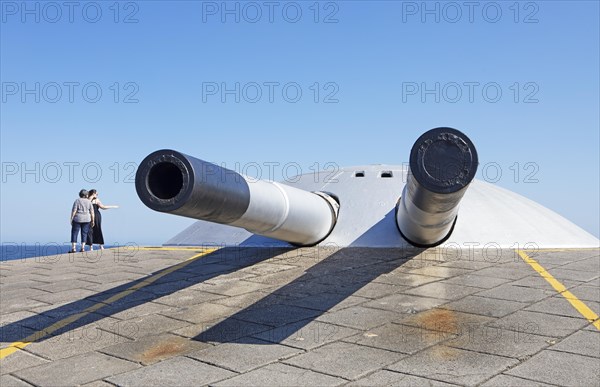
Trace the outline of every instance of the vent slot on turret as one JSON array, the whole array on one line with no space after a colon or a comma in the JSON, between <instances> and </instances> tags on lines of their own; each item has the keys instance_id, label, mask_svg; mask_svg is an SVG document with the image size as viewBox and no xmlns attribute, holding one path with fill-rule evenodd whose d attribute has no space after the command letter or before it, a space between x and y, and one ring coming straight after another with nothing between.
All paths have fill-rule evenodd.
<instances>
[{"instance_id":1,"label":"vent slot on turret","mask_svg":"<svg viewBox=\"0 0 600 387\"><path fill-rule=\"evenodd\" d=\"M363 171L356 171L354 175L356 177L365 177L365 172Z\"/></svg>"},{"instance_id":2,"label":"vent slot on turret","mask_svg":"<svg viewBox=\"0 0 600 387\"><path fill-rule=\"evenodd\" d=\"M381 178L392 178L393 176L393 175L392 171L382 171L380 175Z\"/></svg>"}]
</instances>

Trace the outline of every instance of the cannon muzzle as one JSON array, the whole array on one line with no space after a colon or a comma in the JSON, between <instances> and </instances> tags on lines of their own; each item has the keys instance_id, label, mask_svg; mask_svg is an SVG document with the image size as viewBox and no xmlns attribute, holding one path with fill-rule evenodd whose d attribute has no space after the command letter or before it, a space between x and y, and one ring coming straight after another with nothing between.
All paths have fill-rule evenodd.
<instances>
[{"instance_id":1,"label":"cannon muzzle","mask_svg":"<svg viewBox=\"0 0 600 387\"><path fill-rule=\"evenodd\" d=\"M408 242L419 247L431 247L443 243L450 235L456 220L460 201L465 193L477 170L478 160L476 149L470 139L463 133L455 129L443 127L433 129L420 136L411 149L409 164L410 168L406 184L403 190L401 198L397 206L396 220L399 231Z\"/></svg>"},{"instance_id":2,"label":"cannon muzzle","mask_svg":"<svg viewBox=\"0 0 600 387\"><path fill-rule=\"evenodd\" d=\"M333 197L323 192L310 192L274 182L248 178L236 172L173 150L159 150L147 156L141 163L136 174L136 191L143 203L150 208L157 211L244 228L250 232L304 246L317 244L328 236L336 223L339 205Z\"/></svg>"}]
</instances>

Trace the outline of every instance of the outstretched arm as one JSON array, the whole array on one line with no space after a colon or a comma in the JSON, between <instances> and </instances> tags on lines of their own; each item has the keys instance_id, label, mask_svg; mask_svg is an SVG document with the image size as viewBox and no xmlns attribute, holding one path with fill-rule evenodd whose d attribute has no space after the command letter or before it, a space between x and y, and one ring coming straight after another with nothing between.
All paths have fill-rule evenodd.
<instances>
[{"instance_id":1,"label":"outstretched arm","mask_svg":"<svg viewBox=\"0 0 600 387\"><path fill-rule=\"evenodd\" d=\"M120 207L117 205L103 205L101 201L98 199L96 199L96 203L100 209L107 210L105 209L118 208Z\"/></svg>"}]
</instances>

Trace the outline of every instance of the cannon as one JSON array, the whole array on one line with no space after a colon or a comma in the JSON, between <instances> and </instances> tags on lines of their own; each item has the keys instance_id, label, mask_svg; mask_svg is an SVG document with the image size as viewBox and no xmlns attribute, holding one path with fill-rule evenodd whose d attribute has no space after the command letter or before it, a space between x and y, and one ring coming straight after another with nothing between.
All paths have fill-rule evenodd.
<instances>
[{"instance_id":1,"label":"cannon","mask_svg":"<svg viewBox=\"0 0 600 387\"><path fill-rule=\"evenodd\" d=\"M232 170L190 156L174 150L161 150L151 153L141 162L136 174L135 184L137 193L144 204L153 210L245 229L251 233L266 236L300 246L316 245L325 240L337 246L357 245L358 239L370 246L383 246L409 243L419 247L430 247L443 243L450 235L457 218L458 206L477 169L477 154L475 148L466 135L453 128L435 128L423 134L412 147L408 175L405 170L376 171L379 167L371 166L354 172L337 174L340 179L336 184L317 185L307 181L295 186L250 178ZM229 240L223 244L241 243L241 240ZM402 177L406 177L406 184L402 187ZM209 235L198 235L203 239ZM340 217L340 207L344 212ZM200 239L190 242L198 243Z\"/></svg>"},{"instance_id":2,"label":"cannon","mask_svg":"<svg viewBox=\"0 0 600 387\"><path fill-rule=\"evenodd\" d=\"M420 247L431 247L443 243L451 234L457 218L459 204L467 189L474 177L478 166L478 158L476 150L470 139L463 133L453 128L442 127L431 130L420 136L414 144L410 153L408 178L397 206L396 215L396 222L401 235L411 244Z\"/></svg>"},{"instance_id":3,"label":"cannon","mask_svg":"<svg viewBox=\"0 0 600 387\"><path fill-rule=\"evenodd\" d=\"M252 179L236 172L173 150L159 150L147 156L137 169L135 182L137 194L145 205L154 210L217 223L241 227L253 233L289 242L301 246L315 245L327 237L336 223L339 205L334 197L324 192L310 192L276 182Z\"/></svg>"}]
</instances>

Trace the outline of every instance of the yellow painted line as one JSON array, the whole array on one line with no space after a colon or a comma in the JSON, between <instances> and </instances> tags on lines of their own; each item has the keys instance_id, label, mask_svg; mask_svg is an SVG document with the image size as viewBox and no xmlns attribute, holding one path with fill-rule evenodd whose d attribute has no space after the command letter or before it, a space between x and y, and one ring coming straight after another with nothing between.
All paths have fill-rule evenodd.
<instances>
[{"instance_id":1,"label":"yellow painted line","mask_svg":"<svg viewBox=\"0 0 600 387\"><path fill-rule=\"evenodd\" d=\"M141 250L145 250L164 251L198 251L211 250L213 251L217 248L211 247L205 247L201 246L193 247L173 247L147 246L145 247L143 246L138 248ZM131 249L134 249L136 247L131 246Z\"/></svg>"},{"instance_id":2,"label":"yellow painted line","mask_svg":"<svg viewBox=\"0 0 600 387\"><path fill-rule=\"evenodd\" d=\"M566 288L563 284L556 279L536 261L528 256L523 250L516 250L522 259L527 263L547 281L551 284L553 288L567 300L576 310L599 330L600 330L600 321L599 316L573 294L569 291Z\"/></svg>"},{"instance_id":3,"label":"yellow painted line","mask_svg":"<svg viewBox=\"0 0 600 387\"><path fill-rule=\"evenodd\" d=\"M556 252L577 251L596 251L598 250L597 246L596 248L589 247L591 248L547 248L531 249L532 251L535 250L535 252Z\"/></svg>"},{"instance_id":4,"label":"yellow painted line","mask_svg":"<svg viewBox=\"0 0 600 387\"><path fill-rule=\"evenodd\" d=\"M156 274L143 280L127 289L89 307L82 312L67 317L57 322L42 330L33 333L21 341L11 343L8 347L0 349L0 359L4 358L34 342L42 339L48 336L70 324L77 321L91 313L96 311L113 303L140 289L153 283L159 279L177 270L182 268L196 260L218 249L214 249L207 249L173 266L163 270Z\"/></svg>"}]
</instances>

